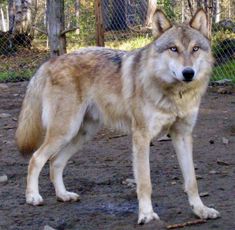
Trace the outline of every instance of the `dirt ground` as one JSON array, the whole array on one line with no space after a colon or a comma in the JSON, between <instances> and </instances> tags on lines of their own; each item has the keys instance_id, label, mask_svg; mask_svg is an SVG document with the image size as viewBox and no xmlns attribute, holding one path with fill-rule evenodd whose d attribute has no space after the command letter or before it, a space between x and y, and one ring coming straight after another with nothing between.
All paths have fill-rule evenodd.
<instances>
[{"instance_id":1,"label":"dirt ground","mask_svg":"<svg viewBox=\"0 0 235 230\"><path fill-rule=\"evenodd\" d=\"M18 83L8 83L6 88L2 87L0 91L0 176L7 175L8 181L0 184L0 230L13 229L31 230L43 229L46 224L58 230L66 229L75 229L79 230L96 229L128 230L135 229L165 229L169 224L183 223L197 219L192 213L188 204L187 198L182 189L182 179L174 151L169 140L161 142L154 140L151 149L151 168L153 188L153 194L152 198L155 211L159 214L162 222L156 221L140 227L136 224L138 207L135 192L135 188L125 183L127 178L132 178L131 153L131 141L129 136L123 136L116 133L104 130L99 133L94 140L88 143L83 150L77 153L69 162L64 175L65 183L69 190L79 193L82 201L73 203L62 203L56 201L55 194L48 173L48 164L43 170L40 177L40 193L44 197L45 205L38 207L33 207L26 204L24 194L25 190L28 160L22 157L17 150L14 141L14 136L19 110L26 87L27 81ZM205 204L215 208L221 212L221 218L186 227L183 229L198 230L216 229L221 230L235 230L235 98L234 94L219 94L216 88L210 88L203 100L197 125L194 134L194 159L200 193Z\"/></svg>"}]
</instances>

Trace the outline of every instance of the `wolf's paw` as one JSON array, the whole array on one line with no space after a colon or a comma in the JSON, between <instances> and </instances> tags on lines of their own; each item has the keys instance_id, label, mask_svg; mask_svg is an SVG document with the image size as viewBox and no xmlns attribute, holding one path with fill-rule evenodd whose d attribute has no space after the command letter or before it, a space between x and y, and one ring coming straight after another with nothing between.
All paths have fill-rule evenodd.
<instances>
[{"instance_id":1,"label":"wolf's paw","mask_svg":"<svg viewBox=\"0 0 235 230\"><path fill-rule=\"evenodd\" d=\"M43 205L43 199L39 193L26 193L26 203L30 204L31 205L36 206Z\"/></svg>"},{"instance_id":2,"label":"wolf's paw","mask_svg":"<svg viewBox=\"0 0 235 230\"><path fill-rule=\"evenodd\" d=\"M71 192L65 191L67 192L59 193L57 195L57 200L60 201L65 202L74 201L78 201L80 200L80 196L78 194Z\"/></svg>"},{"instance_id":3,"label":"wolf's paw","mask_svg":"<svg viewBox=\"0 0 235 230\"><path fill-rule=\"evenodd\" d=\"M158 220L160 219L158 215L154 212L152 211L153 212L145 213L140 213L139 216L138 220L138 224L142 225L147 223L151 221L152 220Z\"/></svg>"},{"instance_id":4,"label":"wolf's paw","mask_svg":"<svg viewBox=\"0 0 235 230\"><path fill-rule=\"evenodd\" d=\"M202 207L193 207L193 211L196 215L202 219L215 219L220 217L220 213L216 210L215 209L204 206L200 206Z\"/></svg>"}]
</instances>

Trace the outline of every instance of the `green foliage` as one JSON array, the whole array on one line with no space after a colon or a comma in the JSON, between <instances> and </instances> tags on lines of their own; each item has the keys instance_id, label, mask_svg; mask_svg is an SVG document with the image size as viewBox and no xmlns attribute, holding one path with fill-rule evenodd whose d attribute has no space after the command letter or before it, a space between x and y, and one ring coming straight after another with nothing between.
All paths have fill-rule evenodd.
<instances>
[{"instance_id":1,"label":"green foliage","mask_svg":"<svg viewBox=\"0 0 235 230\"><path fill-rule=\"evenodd\" d=\"M217 43L226 39L235 39L235 33L228 30L223 30L225 31L218 31L212 34L212 43L213 47L217 45Z\"/></svg>"},{"instance_id":2,"label":"green foliage","mask_svg":"<svg viewBox=\"0 0 235 230\"><path fill-rule=\"evenodd\" d=\"M14 82L26 80L30 79L32 77L35 70L30 69L28 70L24 70L16 72L15 71L13 72L8 71L0 72L0 82Z\"/></svg>"},{"instance_id":3,"label":"green foliage","mask_svg":"<svg viewBox=\"0 0 235 230\"><path fill-rule=\"evenodd\" d=\"M120 39L112 41L108 41L105 43L106 47L118 49L123 50L131 50L139 48L144 46L148 44L153 40L147 36L147 37L143 35L142 36L134 37L131 38L126 40L120 40L122 41L118 40Z\"/></svg>"},{"instance_id":4,"label":"green foliage","mask_svg":"<svg viewBox=\"0 0 235 230\"><path fill-rule=\"evenodd\" d=\"M235 83L235 60L230 60L224 64L216 66L213 68L212 79L213 80L230 79Z\"/></svg>"},{"instance_id":5,"label":"green foliage","mask_svg":"<svg viewBox=\"0 0 235 230\"><path fill-rule=\"evenodd\" d=\"M162 8L165 13L168 17L168 18L172 20L176 18L176 13L175 15L174 8L172 6L172 0L161 0L157 1L158 5L163 7Z\"/></svg>"},{"instance_id":6,"label":"green foliage","mask_svg":"<svg viewBox=\"0 0 235 230\"><path fill-rule=\"evenodd\" d=\"M6 6L8 2L7 0L0 0L0 5L2 5Z\"/></svg>"},{"instance_id":7,"label":"green foliage","mask_svg":"<svg viewBox=\"0 0 235 230\"><path fill-rule=\"evenodd\" d=\"M79 18L78 22L79 28L79 34L75 33L77 32L69 33L67 36L70 43L68 47L68 50L73 50L78 48L79 47L91 46L95 45L95 27L96 29L95 19L94 8L93 3L85 2L81 1L79 13Z\"/></svg>"}]
</instances>

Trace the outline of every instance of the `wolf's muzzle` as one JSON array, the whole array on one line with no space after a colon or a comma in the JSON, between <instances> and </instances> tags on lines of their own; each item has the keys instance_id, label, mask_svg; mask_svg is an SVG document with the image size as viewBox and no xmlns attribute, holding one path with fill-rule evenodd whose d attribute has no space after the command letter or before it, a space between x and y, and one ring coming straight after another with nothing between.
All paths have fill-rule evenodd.
<instances>
[{"instance_id":1,"label":"wolf's muzzle","mask_svg":"<svg viewBox=\"0 0 235 230\"><path fill-rule=\"evenodd\" d=\"M185 68L182 72L182 74L184 78L183 80L186 82L188 82L192 81L195 73L193 69L189 67Z\"/></svg>"}]
</instances>

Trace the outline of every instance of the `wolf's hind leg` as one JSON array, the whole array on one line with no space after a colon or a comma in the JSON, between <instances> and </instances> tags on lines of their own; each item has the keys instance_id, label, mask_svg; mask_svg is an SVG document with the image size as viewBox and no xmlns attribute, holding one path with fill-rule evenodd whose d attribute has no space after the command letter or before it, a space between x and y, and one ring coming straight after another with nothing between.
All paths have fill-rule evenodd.
<instances>
[{"instance_id":1,"label":"wolf's hind leg","mask_svg":"<svg viewBox=\"0 0 235 230\"><path fill-rule=\"evenodd\" d=\"M50 178L55 188L56 195L58 200L65 201L75 201L79 200L79 195L75 193L67 191L63 182L63 171L69 159L77 152L80 147L80 137L78 141L76 136L76 139L72 140L69 144L56 155L52 158L50 160Z\"/></svg>"},{"instance_id":2,"label":"wolf's hind leg","mask_svg":"<svg viewBox=\"0 0 235 230\"><path fill-rule=\"evenodd\" d=\"M52 155L57 153L63 148L65 144L64 140L53 138L55 139L46 139L42 145L33 155L29 163L27 180L26 197L26 202L29 204L35 205L39 205L43 203L43 200L39 193L38 182L39 175L43 167L47 161Z\"/></svg>"},{"instance_id":3,"label":"wolf's hind leg","mask_svg":"<svg viewBox=\"0 0 235 230\"><path fill-rule=\"evenodd\" d=\"M61 150L65 148L77 134L81 126L87 106L86 104L80 104L78 103L77 107L73 106L63 106L67 103L65 98L60 98L52 102L48 99L48 104L43 111L43 115L42 116L46 125L46 133L44 141L40 147L33 155L29 163L28 172L26 194L26 202L33 205L39 205L43 203L43 200L39 193L38 179L41 171L47 160L54 157L61 152ZM72 105L76 104L76 101L74 101L72 95L70 98L70 102Z\"/></svg>"},{"instance_id":4,"label":"wolf's hind leg","mask_svg":"<svg viewBox=\"0 0 235 230\"><path fill-rule=\"evenodd\" d=\"M99 128L99 121L93 119L86 116L85 117L82 126L79 131L76 137L74 137L72 141L65 148L61 150L61 152L50 159L50 178L54 185L57 198L59 200L64 202L69 201L75 201L79 200L79 195L73 192L71 192L67 191L63 181L63 171L68 161L76 152L82 148L83 144L92 138L96 133Z\"/></svg>"}]
</instances>

